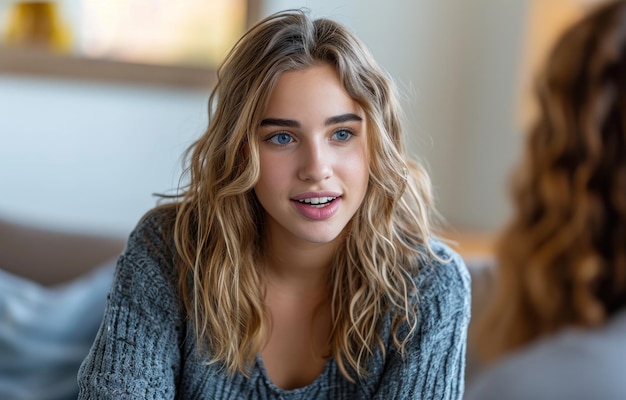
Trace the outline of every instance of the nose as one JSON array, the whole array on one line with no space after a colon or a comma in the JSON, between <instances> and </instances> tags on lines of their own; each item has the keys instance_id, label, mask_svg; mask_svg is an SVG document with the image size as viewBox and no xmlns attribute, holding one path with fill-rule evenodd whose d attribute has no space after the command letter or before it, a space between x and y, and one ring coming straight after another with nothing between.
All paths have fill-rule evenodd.
<instances>
[{"instance_id":1,"label":"nose","mask_svg":"<svg viewBox=\"0 0 626 400\"><path fill-rule=\"evenodd\" d=\"M298 171L298 176L300 180L311 182L317 182L325 180L331 177L333 173L333 159L332 151L326 147L323 143L316 143L308 143L304 146L302 146L302 151L299 156L300 160L300 167Z\"/></svg>"}]
</instances>

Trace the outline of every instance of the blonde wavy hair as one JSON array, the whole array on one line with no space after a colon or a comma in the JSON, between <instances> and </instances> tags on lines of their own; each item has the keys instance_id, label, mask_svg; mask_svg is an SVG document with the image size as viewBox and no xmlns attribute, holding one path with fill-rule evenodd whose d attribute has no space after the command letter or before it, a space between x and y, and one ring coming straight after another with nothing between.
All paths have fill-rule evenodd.
<instances>
[{"instance_id":1,"label":"blonde wavy hair","mask_svg":"<svg viewBox=\"0 0 626 400\"><path fill-rule=\"evenodd\" d=\"M343 246L337 251L329 281L332 313L331 351L345 377L352 380L353 373L366 376L365 363L377 346L384 352L384 345L378 332L384 312L392 311L394 344L403 351L408 335L398 335L398 327L406 322L410 334L415 329L417 317L414 280L422 258L433 254L428 242L434 214L429 180L422 167L406 158L403 147L400 111L393 83L378 66L362 43L342 25L327 19L312 20L304 10L291 10L272 15L255 25L239 40L218 70L218 80L209 100L209 125L207 130L187 151L189 185L181 189L175 201L163 204L155 210L170 210L175 219L171 233L175 244L181 298L195 329L201 351L205 349L212 362L222 362L231 373L247 373L270 330L264 298L266 288L257 264L262 254L264 212L253 191L259 176L259 163L257 131L272 90L282 73L325 63L335 67L347 92L363 109L367 119L371 163L368 189L362 206L345 229Z\"/></svg>"},{"instance_id":2,"label":"blonde wavy hair","mask_svg":"<svg viewBox=\"0 0 626 400\"><path fill-rule=\"evenodd\" d=\"M555 46L539 78L536 92L541 112L527 139L525 156L515 175L513 191L515 210L514 218L501 235L497 250L498 270L497 293L477 335L482 352L486 359L491 359L568 326L593 327L602 324L616 312L626 307L626 2L618 1L597 9L565 32Z\"/></svg>"}]
</instances>

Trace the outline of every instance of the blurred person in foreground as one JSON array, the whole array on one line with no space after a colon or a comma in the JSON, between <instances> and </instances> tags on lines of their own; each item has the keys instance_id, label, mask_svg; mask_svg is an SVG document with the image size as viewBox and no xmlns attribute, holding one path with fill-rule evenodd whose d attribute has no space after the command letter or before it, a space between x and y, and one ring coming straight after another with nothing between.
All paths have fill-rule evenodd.
<instances>
[{"instance_id":1,"label":"blurred person in foreground","mask_svg":"<svg viewBox=\"0 0 626 400\"><path fill-rule=\"evenodd\" d=\"M626 142L626 1L618 1L596 8L562 35L556 44L539 78L537 90L540 113L528 137L525 157L517 172L513 193L515 210L513 220L500 237L497 253L497 288L490 309L480 324L478 346L486 360L495 361L484 373L467 385L466 400L514 399L594 399L609 400L626 399Z\"/></svg>"}]
</instances>

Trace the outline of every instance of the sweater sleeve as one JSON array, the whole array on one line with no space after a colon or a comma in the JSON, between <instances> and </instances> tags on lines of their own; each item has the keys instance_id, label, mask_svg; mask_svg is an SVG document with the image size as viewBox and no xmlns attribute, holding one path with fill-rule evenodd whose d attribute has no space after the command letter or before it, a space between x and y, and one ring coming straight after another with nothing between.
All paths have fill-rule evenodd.
<instances>
[{"instance_id":1,"label":"sweater sleeve","mask_svg":"<svg viewBox=\"0 0 626 400\"><path fill-rule=\"evenodd\" d=\"M434 247L436 254L450 261L444 263L434 259L431 265L423 266L416 281L419 299L417 331L410 337L404 356L397 351L393 345L389 347L383 374L374 399L410 399L457 400L463 398L466 343L467 332L470 316L470 277L463 261L460 257L442 244L437 243Z\"/></svg>"},{"instance_id":2,"label":"sweater sleeve","mask_svg":"<svg viewBox=\"0 0 626 400\"><path fill-rule=\"evenodd\" d=\"M79 399L117 400L132 399L174 399L176 382L180 367L180 356L179 345L183 331L172 268L164 265L164 258L157 256L162 242L145 224L131 235L126 249L118 262L114 279L108 298L104 317L93 345L78 373ZM148 240L149 233L156 241Z\"/></svg>"}]
</instances>

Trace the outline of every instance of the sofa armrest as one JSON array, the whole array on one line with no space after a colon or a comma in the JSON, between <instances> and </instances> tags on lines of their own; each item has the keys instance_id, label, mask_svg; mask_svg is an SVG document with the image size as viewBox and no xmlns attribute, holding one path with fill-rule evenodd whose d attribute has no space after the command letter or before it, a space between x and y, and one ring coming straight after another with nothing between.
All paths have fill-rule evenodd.
<instances>
[{"instance_id":1,"label":"sofa armrest","mask_svg":"<svg viewBox=\"0 0 626 400\"><path fill-rule=\"evenodd\" d=\"M33 224L27 224L0 218L0 268L15 275L37 282L45 286L51 286L61 284L73 280L121 254L125 244L125 238L88 232L87 233L40 227Z\"/></svg>"},{"instance_id":2,"label":"sofa armrest","mask_svg":"<svg viewBox=\"0 0 626 400\"><path fill-rule=\"evenodd\" d=\"M494 286L495 262L492 257L470 257L465 260L472 279L472 285L471 320L468 331L467 361L466 366L466 382L470 381L485 367L474 347L475 339L477 334L476 330L477 322L480 320L489 304Z\"/></svg>"}]
</instances>

